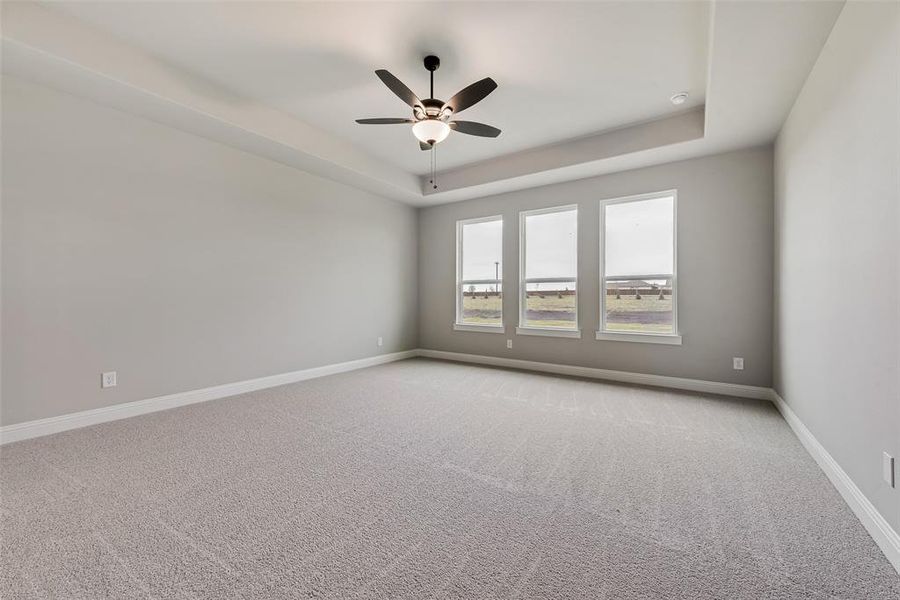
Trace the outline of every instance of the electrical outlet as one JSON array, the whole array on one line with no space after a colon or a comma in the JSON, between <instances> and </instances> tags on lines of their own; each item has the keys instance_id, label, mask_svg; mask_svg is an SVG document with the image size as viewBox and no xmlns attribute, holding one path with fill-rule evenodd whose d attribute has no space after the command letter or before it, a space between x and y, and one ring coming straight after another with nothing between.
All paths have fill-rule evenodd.
<instances>
[{"instance_id":1,"label":"electrical outlet","mask_svg":"<svg viewBox=\"0 0 900 600\"><path fill-rule=\"evenodd\" d=\"M379 336L378 338L377 336L377 345L378 347L382 347L383 345L383 337Z\"/></svg>"},{"instance_id":2,"label":"electrical outlet","mask_svg":"<svg viewBox=\"0 0 900 600\"><path fill-rule=\"evenodd\" d=\"M115 387L117 384L117 374L114 370L113 372L108 372L102 373L101 382L101 387L106 388Z\"/></svg>"},{"instance_id":3,"label":"electrical outlet","mask_svg":"<svg viewBox=\"0 0 900 600\"><path fill-rule=\"evenodd\" d=\"M895 481L894 458L886 452L883 452L883 477L885 482L892 488L895 486Z\"/></svg>"},{"instance_id":4,"label":"electrical outlet","mask_svg":"<svg viewBox=\"0 0 900 600\"><path fill-rule=\"evenodd\" d=\"M512 348L512 340L510 339L508 339L506 343L507 350Z\"/></svg>"},{"instance_id":5,"label":"electrical outlet","mask_svg":"<svg viewBox=\"0 0 900 600\"><path fill-rule=\"evenodd\" d=\"M733 369L736 370L743 370L744 368L744 359L741 357L733 357Z\"/></svg>"}]
</instances>

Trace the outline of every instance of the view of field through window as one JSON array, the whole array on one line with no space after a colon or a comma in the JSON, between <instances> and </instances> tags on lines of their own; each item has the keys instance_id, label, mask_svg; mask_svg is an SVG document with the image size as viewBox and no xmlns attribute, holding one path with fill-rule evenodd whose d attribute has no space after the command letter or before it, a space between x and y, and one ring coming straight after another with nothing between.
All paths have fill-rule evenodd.
<instances>
[{"instance_id":1,"label":"view of field through window","mask_svg":"<svg viewBox=\"0 0 900 600\"><path fill-rule=\"evenodd\" d=\"M653 198L608 204L604 206L604 252L603 297L605 304L605 330L612 332L670 334L675 333L673 294L674 270L674 196L664 195Z\"/></svg>"},{"instance_id":2,"label":"view of field through window","mask_svg":"<svg viewBox=\"0 0 900 600\"><path fill-rule=\"evenodd\" d=\"M461 224L459 232L461 278L458 284L459 311L457 322L470 325L502 325L502 219L498 217L492 219Z\"/></svg>"},{"instance_id":3,"label":"view of field through window","mask_svg":"<svg viewBox=\"0 0 900 600\"><path fill-rule=\"evenodd\" d=\"M548 212L543 211L525 215L523 236L525 280L523 317L521 325L525 327L577 329L577 208L572 207Z\"/></svg>"},{"instance_id":4,"label":"view of field through window","mask_svg":"<svg viewBox=\"0 0 900 600\"><path fill-rule=\"evenodd\" d=\"M531 327L564 327L573 328L577 327L576 318L576 306L577 298L575 281L564 284L526 284L527 292L525 302L525 325Z\"/></svg>"},{"instance_id":5,"label":"view of field through window","mask_svg":"<svg viewBox=\"0 0 900 600\"><path fill-rule=\"evenodd\" d=\"M611 331L657 333L673 333L672 287L668 280L628 280L626 281L609 281L606 285L606 329Z\"/></svg>"},{"instance_id":6,"label":"view of field through window","mask_svg":"<svg viewBox=\"0 0 900 600\"><path fill-rule=\"evenodd\" d=\"M676 333L674 302L674 219L675 197L669 194L603 204L603 229L601 233L604 253L601 287L604 309L604 329L611 332L669 334ZM521 237L524 283L520 300L522 327L577 329L577 207L564 207L523 213ZM458 323L472 325L503 325L502 254L503 222L500 216L459 222L459 278L457 284Z\"/></svg>"}]
</instances>

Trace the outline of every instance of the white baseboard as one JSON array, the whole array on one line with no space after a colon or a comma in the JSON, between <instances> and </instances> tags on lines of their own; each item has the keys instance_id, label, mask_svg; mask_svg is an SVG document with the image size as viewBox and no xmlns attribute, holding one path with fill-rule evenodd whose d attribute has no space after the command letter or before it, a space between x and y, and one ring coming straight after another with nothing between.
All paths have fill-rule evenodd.
<instances>
[{"instance_id":1,"label":"white baseboard","mask_svg":"<svg viewBox=\"0 0 900 600\"><path fill-rule=\"evenodd\" d=\"M264 377L151 398L53 417L0 427L0 445L83 427L201 402L212 400L315 378L411 358L417 356L416 349L327 365Z\"/></svg>"},{"instance_id":2,"label":"white baseboard","mask_svg":"<svg viewBox=\"0 0 900 600\"><path fill-rule=\"evenodd\" d=\"M835 487L893 566L900 574L900 534L895 531L836 461L819 442L779 394L773 389L771 393L771 399L795 434Z\"/></svg>"},{"instance_id":3,"label":"white baseboard","mask_svg":"<svg viewBox=\"0 0 900 600\"><path fill-rule=\"evenodd\" d=\"M771 400L771 388L667 376L559 364L434 350L418 349L418 356L452 361L504 367L573 376L652 386L756 399Z\"/></svg>"}]
</instances>

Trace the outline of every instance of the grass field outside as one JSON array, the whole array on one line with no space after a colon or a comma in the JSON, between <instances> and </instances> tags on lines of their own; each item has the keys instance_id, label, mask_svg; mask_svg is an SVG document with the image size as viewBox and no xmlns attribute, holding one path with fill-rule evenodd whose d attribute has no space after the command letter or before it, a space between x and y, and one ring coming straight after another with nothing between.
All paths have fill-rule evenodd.
<instances>
[{"instance_id":1,"label":"grass field outside","mask_svg":"<svg viewBox=\"0 0 900 600\"><path fill-rule=\"evenodd\" d=\"M570 293L561 293L555 290L536 292L529 292L526 302L525 327L545 327L576 328L576 313L577 295Z\"/></svg>"},{"instance_id":2,"label":"grass field outside","mask_svg":"<svg viewBox=\"0 0 900 600\"><path fill-rule=\"evenodd\" d=\"M502 296L498 295L477 295L473 296L466 294L463 298L463 309L462 322L466 324L498 325L502 325Z\"/></svg>"},{"instance_id":3,"label":"grass field outside","mask_svg":"<svg viewBox=\"0 0 900 600\"><path fill-rule=\"evenodd\" d=\"M539 294L530 292L526 303L526 320L525 325L531 327L558 327L573 328L575 324L575 314L577 298L576 294L561 294L557 291L544 291ZM502 298L495 295L477 295L465 295L463 299L463 323L470 324L501 324Z\"/></svg>"},{"instance_id":4,"label":"grass field outside","mask_svg":"<svg viewBox=\"0 0 900 600\"><path fill-rule=\"evenodd\" d=\"M672 295L664 295L661 300L658 291L642 294L639 300L637 295L621 295L620 299L613 295L606 295L606 329L610 331L628 331L654 333L672 333Z\"/></svg>"},{"instance_id":5,"label":"grass field outside","mask_svg":"<svg viewBox=\"0 0 900 600\"><path fill-rule=\"evenodd\" d=\"M609 294L606 299L606 328L610 331L628 331L654 333L672 333L672 297L665 294L661 300L657 292L644 294L639 298L635 295L623 295L619 298ZM548 290L539 294L530 292L526 301L525 327L554 327L571 328L575 327L577 295ZM502 297L497 295L465 295L463 299L463 309L462 322L468 324L502 325Z\"/></svg>"}]
</instances>

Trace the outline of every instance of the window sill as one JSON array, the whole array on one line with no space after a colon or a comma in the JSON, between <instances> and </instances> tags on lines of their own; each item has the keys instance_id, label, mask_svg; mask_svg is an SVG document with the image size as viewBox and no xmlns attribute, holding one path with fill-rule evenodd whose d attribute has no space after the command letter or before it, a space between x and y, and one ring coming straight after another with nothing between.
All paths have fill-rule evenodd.
<instances>
[{"instance_id":1,"label":"window sill","mask_svg":"<svg viewBox=\"0 0 900 600\"><path fill-rule=\"evenodd\" d=\"M452 328L456 331L480 332L483 333L497 333L501 334L505 333L505 327L501 325L487 325L454 323Z\"/></svg>"},{"instance_id":2,"label":"window sill","mask_svg":"<svg viewBox=\"0 0 900 600\"><path fill-rule=\"evenodd\" d=\"M581 330L572 330L556 328L516 327L516 335L526 335L552 337L575 338L581 338Z\"/></svg>"},{"instance_id":3,"label":"window sill","mask_svg":"<svg viewBox=\"0 0 900 600\"><path fill-rule=\"evenodd\" d=\"M661 344L666 345L682 345L682 336L679 334L660 334L611 332L597 331L595 339L605 341L617 341L643 343Z\"/></svg>"}]
</instances>

